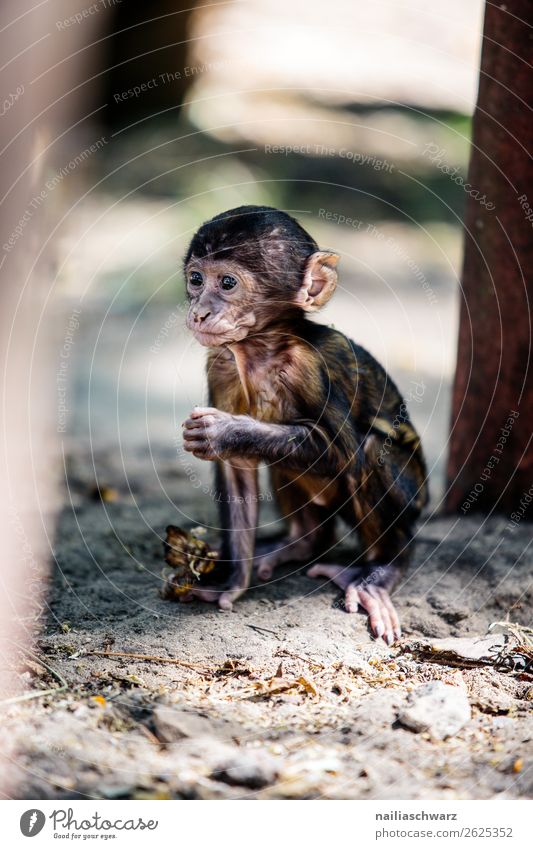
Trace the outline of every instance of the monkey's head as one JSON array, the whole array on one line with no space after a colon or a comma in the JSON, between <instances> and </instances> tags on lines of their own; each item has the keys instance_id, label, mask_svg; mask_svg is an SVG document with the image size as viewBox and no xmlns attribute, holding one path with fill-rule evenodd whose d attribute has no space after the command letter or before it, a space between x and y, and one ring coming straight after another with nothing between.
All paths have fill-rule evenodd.
<instances>
[{"instance_id":1,"label":"monkey's head","mask_svg":"<svg viewBox=\"0 0 533 849\"><path fill-rule=\"evenodd\" d=\"M201 344L208 346L226 345L241 341L249 334L256 335L269 326L318 309L329 300L336 286L338 255L319 250L316 242L290 215L270 207L242 206L217 215L201 226L190 243L184 262L184 271L190 305L186 324Z\"/></svg>"}]
</instances>

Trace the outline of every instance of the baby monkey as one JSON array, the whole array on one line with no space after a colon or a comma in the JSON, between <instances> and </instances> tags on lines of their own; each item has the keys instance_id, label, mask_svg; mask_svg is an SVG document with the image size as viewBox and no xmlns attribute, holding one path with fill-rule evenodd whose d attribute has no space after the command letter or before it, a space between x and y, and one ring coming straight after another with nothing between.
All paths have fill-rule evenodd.
<instances>
[{"instance_id":1,"label":"baby monkey","mask_svg":"<svg viewBox=\"0 0 533 849\"><path fill-rule=\"evenodd\" d=\"M185 255L184 266L189 302L187 325L201 344L209 348L207 367L210 406L194 408L184 425L184 448L198 458L215 462L223 538L220 559L228 565L220 585L195 587L189 594L227 609L249 586L254 558L258 505L257 464L267 463L277 503L288 524L288 538L257 559L259 579L268 580L281 563L315 561L306 574L331 580L343 591L346 611L366 610L372 635L391 644L401 636L400 623L390 595L410 556L415 522L427 500L426 468L419 438L411 422L400 393L381 365L365 350L339 332L307 318L329 300L336 288L338 255L320 250L314 240L292 216L270 207L244 206L217 215L197 231ZM336 518L340 517L358 532L362 551L350 567L320 562L333 546Z\"/></svg>"}]
</instances>

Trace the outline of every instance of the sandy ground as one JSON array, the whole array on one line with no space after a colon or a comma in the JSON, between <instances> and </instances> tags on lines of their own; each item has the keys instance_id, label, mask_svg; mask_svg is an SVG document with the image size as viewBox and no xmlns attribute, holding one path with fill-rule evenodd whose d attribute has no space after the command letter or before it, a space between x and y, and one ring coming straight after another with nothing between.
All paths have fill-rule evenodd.
<instances>
[{"instance_id":1,"label":"sandy ground","mask_svg":"<svg viewBox=\"0 0 533 849\"><path fill-rule=\"evenodd\" d=\"M62 514L55 547L57 566L52 581L48 614L33 658L27 658L21 688L58 687L57 672L67 686L62 692L5 708L0 732L5 745L13 743L20 798L519 798L530 792L533 725L530 714L533 686L530 679L485 668L457 668L419 661L399 646L391 649L370 639L363 616L345 614L334 587L305 577L305 570L288 567L270 585L253 587L229 614L202 603L182 605L159 598L164 526L205 509L205 498L162 452L153 458L169 500L163 500L150 480L150 464L140 453L130 474L135 480L135 495L128 493L116 455L101 453L93 461L119 496L113 503L90 500L93 459L79 456L69 464L70 504ZM531 603L527 550L533 529L525 521L512 531L505 531L505 520L432 519L421 527L414 566L395 595L406 638L484 634L489 623L507 617L525 624ZM414 686L436 678L467 689L472 713L470 721L448 740L438 742L400 726L396 717ZM134 653L153 657L149 660L99 655L92 652ZM338 555L350 556L349 540Z\"/></svg>"}]
</instances>

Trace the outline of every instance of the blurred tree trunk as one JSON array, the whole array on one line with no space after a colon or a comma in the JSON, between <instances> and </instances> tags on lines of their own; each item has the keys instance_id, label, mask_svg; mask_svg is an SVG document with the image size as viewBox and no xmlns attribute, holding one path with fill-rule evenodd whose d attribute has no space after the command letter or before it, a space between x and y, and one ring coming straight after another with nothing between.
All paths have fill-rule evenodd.
<instances>
[{"instance_id":1,"label":"blurred tree trunk","mask_svg":"<svg viewBox=\"0 0 533 849\"><path fill-rule=\"evenodd\" d=\"M29 0L5 0L0 6L0 54L4 60L2 116L3 149L0 153L0 365L2 373L0 487L0 701L20 693L24 658L41 628L55 519L59 508L58 479L61 457L57 427L57 378L59 351L51 317L58 258L54 233L55 211L46 189L53 147L92 108L84 90L78 91L88 75L87 66L80 57L98 32L95 24L72 27L68 41L57 25L72 13L70 0L50 0L46 4ZM10 798L18 791L13 783L21 779L13 744L6 736L0 748L0 798Z\"/></svg>"},{"instance_id":2,"label":"blurred tree trunk","mask_svg":"<svg viewBox=\"0 0 533 849\"><path fill-rule=\"evenodd\" d=\"M111 26L112 37L107 40L107 53L105 57L105 97L108 107L103 117L111 125L152 116L171 108L173 119L195 77L188 75L188 57L195 42L191 38L190 28L197 0L152 0L148 3L138 3L133 0L123 0L123 2L113 2L109 7L112 13ZM143 87L138 96L130 96L133 87Z\"/></svg>"},{"instance_id":3,"label":"blurred tree trunk","mask_svg":"<svg viewBox=\"0 0 533 849\"><path fill-rule=\"evenodd\" d=\"M533 129L532 106L533 80L528 62L531 58L531 0L518 0L507 6L486 5L478 100L473 123L472 153L468 179L472 194L467 199L465 218L465 243L457 366L453 396L446 510L463 512L494 509L500 512L515 511L533 483L532 423L533 419L533 389L531 379L531 330L533 229Z\"/></svg>"}]
</instances>

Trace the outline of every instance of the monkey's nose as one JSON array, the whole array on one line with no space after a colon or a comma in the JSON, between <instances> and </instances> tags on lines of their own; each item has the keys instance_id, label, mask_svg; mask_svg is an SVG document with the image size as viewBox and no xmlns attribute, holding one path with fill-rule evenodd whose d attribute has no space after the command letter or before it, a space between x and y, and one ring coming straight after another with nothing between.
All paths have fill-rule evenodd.
<instances>
[{"instance_id":1,"label":"monkey's nose","mask_svg":"<svg viewBox=\"0 0 533 849\"><path fill-rule=\"evenodd\" d=\"M211 315L211 311L208 311L204 312L194 312L194 319L195 323L200 323L202 322Z\"/></svg>"}]
</instances>

